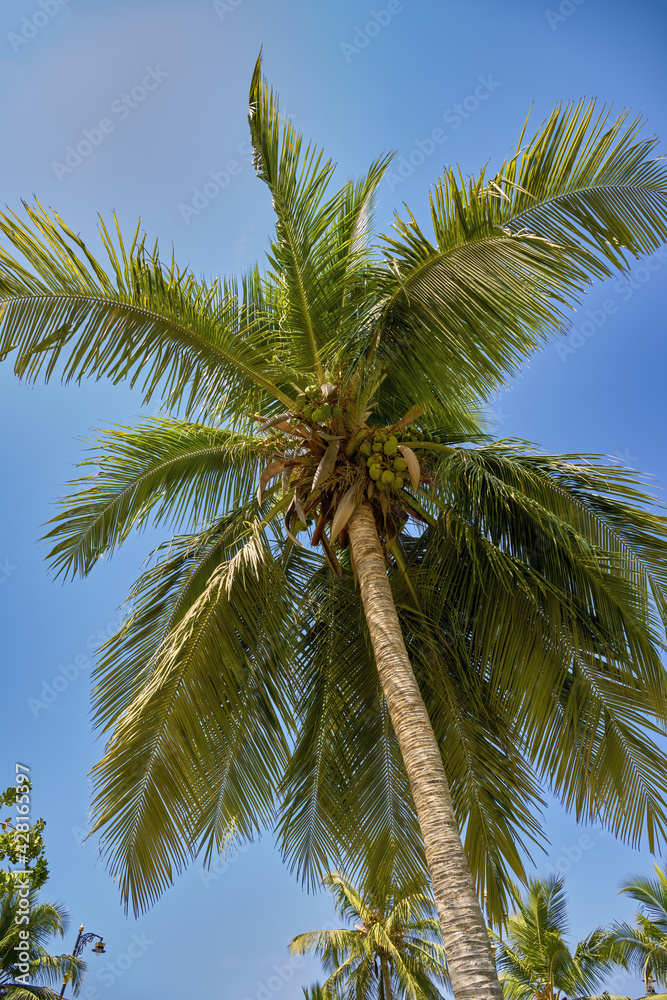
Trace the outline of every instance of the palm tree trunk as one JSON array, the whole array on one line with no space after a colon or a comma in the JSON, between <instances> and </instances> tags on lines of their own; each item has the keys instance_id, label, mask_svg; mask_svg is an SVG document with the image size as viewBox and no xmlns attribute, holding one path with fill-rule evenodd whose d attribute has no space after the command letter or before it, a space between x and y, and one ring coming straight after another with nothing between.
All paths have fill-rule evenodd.
<instances>
[{"instance_id":1,"label":"palm tree trunk","mask_svg":"<svg viewBox=\"0 0 667 1000\"><path fill-rule=\"evenodd\" d=\"M390 971L387 958L385 955L381 955L381 966L384 990L384 1000L392 1000Z\"/></svg>"},{"instance_id":2,"label":"palm tree trunk","mask_svg":"<svg viewBox=\"0 0 667 1000\"><path fill-rule=\"evenodd\" d=\"M358 577L365 614L382 688L406 769L425 846L425 852L441 927L453 991L457 1000L504 1000L497 974L489 937L461 840L439 748L407 654L387 575L384 557L375 522L369 508L363 505L354 513L348 525L352 556Z\"/></svg>"}]
</instances>

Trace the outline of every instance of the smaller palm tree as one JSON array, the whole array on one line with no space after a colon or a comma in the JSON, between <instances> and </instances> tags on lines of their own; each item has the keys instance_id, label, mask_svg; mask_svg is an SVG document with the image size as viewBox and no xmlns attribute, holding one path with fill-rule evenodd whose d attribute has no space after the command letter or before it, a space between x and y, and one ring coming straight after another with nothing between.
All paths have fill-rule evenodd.
<instances>
[{"instance_id":1,"label":"smaller palm tree","mask_svg":"<svg viewBox=\"0 0 667 1000\"><path fill-rule=\"evenodd\" d=\"M318 983L307 995L308 1000L407 1000L443 1000L438 986L448 983L447 968L439 924L432 901L419 884L397 886L388 878L375 880L357 888L345 876L335 873L325 877L324 883L332 894L338 914L353 926L332 930L311 931L297 936L290 943L291 952L299 954L315 951L330 976L320 988Z\"/></svg>"},{"instance_id":2,"label":"smaller palm tree","mask_svg":"<svg viewBox=\"0 0 667 1000\"><path fill-rule=\"evenodd\" d=\"M302 991L304 995L305 1000L324 1000L323 990L319 983L315 983L308 987L302 987Z\"/></svg>"},{"instance_id":3,"label":"smaller palm tree","mask_svg":"<svg viewBox=\"0 0 667 1000\"><path fill-rule=\"evenodd\" d=\"M25 977L40 984L59 983L68 975L75 996L79 993L87 963L70 955L51 955L44 946L48 939L57 935L63 936L67 926L68 913L61 903L44 903L38 901L37 891L32 889L27 896L28 910L20 908L18 892L6 892L0 896L0 1000L33 1000L37 997L50 1000L59 996L46 985L23 985ZM20 922L26 912L30 916L27 925ZM27 939L21 936L22 929L30 934ZM27 962L21 960L27 951Z\"/></svg>"},{"instance_id":4,"label":"smaller palm tree","mask_svg":"<svg viewBox=\"0 0 667 1000\"><path fill-rule=\"evenodd\" d=\"M617 922L612 927L609 937L612 956L618 964L642 975L647 993L654 980L667 986L667 862L663 869L658 865L654 866L655 878L641 875L628 876L621 884L621 891L630 895L641 907L635 914L635 925Z\"/></svg>"},{"instance_id":5,"label":"smaller palm tree","mask_svg":"<svg viewBox=\"0 0 667 1000\"><path fill-rule=\"evenodd\" d=\"M608 940L606 932L598 928L577 944L573 955L564 939L567 932L567 903L563 880L554 876L543 880L529 880L527 896L523 900L516 885L513 892L517 909L508 921L505 941L497 937L496 961L506 1000L557 1000L562 996L591 996L600 985L603 974L615 964L608 952Z\"/></svg>"}]
</instances>

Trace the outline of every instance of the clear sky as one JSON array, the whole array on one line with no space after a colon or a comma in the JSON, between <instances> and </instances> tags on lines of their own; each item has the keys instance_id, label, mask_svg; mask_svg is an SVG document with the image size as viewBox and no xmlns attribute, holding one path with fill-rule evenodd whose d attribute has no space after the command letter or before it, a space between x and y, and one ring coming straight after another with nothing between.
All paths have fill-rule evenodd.
<instances>
[{"instance_id":1,"label":"clear sky","mask_svg":"<svg viewBox=\"0 0 667 1000\"><path fill-rule=\"evenodd\" d=\"M460 164L464 174L498 162L514 145L532 105L532 130L557 103L594 96L618 109L628 106L648 119L648 131L667 139L667 5L655 0L221 0L4 0L0 6L0 176L2 201L14 210L33 196L58 210L72 228L94 243L96 215L116 211L126 232L141 218L145 232L205 277L240 271L264 254L272 222L270 196L249 165L246 117L249 79L260 45L264 44L265 70L298 127L338 161L341 178L363 170L381 151L396 150L397 160L378 201L378 228L386 230L403 200L424 220L429 189L444 164ZM90 674L96 645L108 636L123 598L155 539L149 534L133 539L111 563L98 566L88 580L62 585L48 579L39 538L62 484L85 453L82 440L93 426L130 421L141 410L138 394L100 382L70 388L19 385L7 365L0 366L1 465L0 522L0 612L2 616L1 787L13 782L15 760L32 767L35 818L43 814L52 873L45 895L63 900L73 914L68 946L80 922L108 939L108 956L92 957L86 997L104 1000L204 996L238 1000L295 1000L320 971L315 961L290 968L286 944L294 934L320 926L333 917L327 897L306 895L282 865L269 833L210 879L195 865L139 922L125 916L92 842L83 846L89 797L87 772L102 752L89 721ZM603 452L654 476L661 489L667 484L665 395L667 256L656 255L627 282L598 284L573 320L573 333L531 360L521 379L492 405L497 435L529 438L552 452ZM545 816L553 863L567 871L574 935L581 936L598 923L631 915L631 904L617 895L618 880L628 871L649 870L653 858L577 825L554 803ZM639 996L638 983L618 979L609 990ZM57 676L57 698L41 708ZM84 141L81 160L67 150ZM445 135L437 146L430 138L435 128ZM540 856L536 868L544 872L550 858Z\"/></svg>"}]
</instances>

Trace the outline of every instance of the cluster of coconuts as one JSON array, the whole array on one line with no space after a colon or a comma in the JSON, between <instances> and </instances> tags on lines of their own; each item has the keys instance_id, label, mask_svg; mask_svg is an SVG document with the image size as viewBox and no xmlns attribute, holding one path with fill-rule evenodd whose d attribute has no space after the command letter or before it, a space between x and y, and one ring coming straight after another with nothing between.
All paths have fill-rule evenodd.
<instances>
[{"instance_id":1,"label":"cluster of coconuts","mask_svg":"<svg viewBox=\"0 0 667 1000\"><path fill-rule=\"evenodd\" d=\"M374 438L363 441L359 448L359 452L367 457L366 462L370 478L375 481L376 488L380 490L400 490L404 484L403 472L408 469L408 462L398 451L399 437L387 430L380 430L375 432ZM401 439L407 444L413 439L404 434Z\"/></svg>"},{"instance_id":2,"label":"cluster of coconuts","mask_svg":"<svg viewBox=\"0 0 667 1000\"><path fill-rule=\"evenodd\" d=\"M297 401L305 420L317 423L324 423L330 419L342 418L343 409L335 403L335 386L329 386L321 387L316 385L306 387L305 392L298 394Z\"/></svg>"}]
</instances>

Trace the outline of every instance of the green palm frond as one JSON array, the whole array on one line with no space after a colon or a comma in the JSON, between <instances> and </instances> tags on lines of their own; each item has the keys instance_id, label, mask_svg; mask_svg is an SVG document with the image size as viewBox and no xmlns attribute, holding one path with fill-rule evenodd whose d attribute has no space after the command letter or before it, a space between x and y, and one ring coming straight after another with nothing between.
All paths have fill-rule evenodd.
<instances>
[{"instance_id":1,"label":"green palm frond","mask_svg":"<svg viewBox=\"0 0 667 1000\"><path fill-rule=\"evenodd\" d=\"M662 984L667 983L667 870L664 866L654 865L654 878L643 874L628 875L622 880L620 892L627 894L639 904L639 909L634 915L634 926L624 922L614 922L608 935L608 948L613 959L624 968L632 970L643 977L646 983L652 977Z\"/></svg>"},{"instance_id":2,"label":"green palm frond","mask_svg":"<svg viewBox=\"0 0 667 1000\"><path fill-rule=\"evenodd\" d=\"M655 877L653 878L638 874L630 875L623 879L620 891L627 894L641 906L651 924L655 926L662 933L667 935L667 869L656 864L654 867Z\"/></svg>"},{"instance_id":3,"label":"green palm frond","mask_svg":"<svg viewBox=\"0 0 667 1000\"><path fill-rule=\"evenodd\" d=\"M425 406L437 385L455 393L458 369L475 391L486 395L508 374L517 370L526 354L564 325L563 307L577 302L590 279L628 268L627 257L654 251L667 237L667 172L659 160L649 159L657 140L639 137L641 119L628 122L627 111L613 121L604 110L595 117L595 101L557 109L527 144L521 135L515 155L503 164L495 177L465 180L449 169L430 196L433 242L425 235L410 212L406 221L396 216L396 236L385 238L386 255L397 276L387 305L380 347L396 389L422 396ZM432 381L429 386L422 375L427 371Z\"/></svg>"},{"instance_id":4,"label":"green palm frond","mask_svg":"<svg viewBox=\"0 0 667 1000\"><path fill-rule=\"evenodd\" d=\"M96 439L98 453L81 464L99 467L95 474L74 480L70 485L79 488L58 501L62 512L49 523L55 525L45 537L54 546L48 557L57 573L86 575L101 555L109 556L126 538L133 529L141 529L149 519L155 526L166 520L175 527L208 525L238 497L246 497L254 493L261 461L262 440L224 429L164 418L151 418L137 428L114 427Z\"/></svg>"},{"instance_id":5,"label":"green palm frond","mask_svg":"<svg viewBox=\"0 0 667 1000\"><path fill-rule=\"evenodd\" d=\"M283 785L283 807L277 835L286 860L312 885L320 881L332 860L363 878L367 867L380 867L385 856L391 855L403 877L424 867L423 850L407 780L382 694L365 632L358 593L349 577L336 584L324 570L314 578L299 607L304 626L295 681L296 705L299 733Z\"/></svg>"},{"instance_id":6,"label":"green palm frond","mask_svg":"<svg viewBox=\"0 0 667 1000\"><path fill-rule=\"evenodd\" d=\"M184 550L172 561L171 572L182 578L182 598L171 605L158 574L149 578L137 611L110 644L99 668L102 720L109 702L126 705L115 725L104 757L94 772L99 791L95 802L96 828L104 827L111 874L119 876L124 900L139 909L155 898L189 859L203 849L222 849L239 837L249 837L272 818L277 784L287 762L287 733L291 726L281 669L291 656L293 594L258 527L246 529L246 542L233 554L225 553L218 537L217 556L210 536L204 539L204 552ZM163 602L151 608L150 588L157 584ZM148 663L145 658L147 647L153 649Z\"/></svg>"},{"instance_id":7,"label":"green palm frond","mask_svg":"<svg viewBox=\"0 0 667 1000\"><path fill-rule=\"evenodd\" d=\"M27 222L14 215L0 215L0 231L25 260L28 268L0 247L0 358L15 350L15 372L24 379L51 378L60 361L64 382L107 375L115 384L125 379L141 388L144 403L158 393L170 408L181 406L186 417L206 411L210 416L237 417L239 402L245 412L266 408L269 399L289 406L293 393L273 384L273 355L276 324L267 314L258 274L248 274L240 291L234 282L215 282L209 287L172 262L162 263L157 246L149 251L137 230L127 246L116 223L115 241L100 219L100 231L107 260L103 265L56 213L53 218L41 207L25 206Z\"/></svg>"},{"instance_id":8,"label":"green palm frond","mask_svg":"<svg viewBox=\"0 0 667 1000\"><path fill-rule=\"evenodd\" d=\"M290 353L301 370L312 373L319 382L325 381L323 359L326 346L339 333L347 311L352 315L360 307L367 311L367 298L360 295L358 272L362 263L368 265L368 255L364 236L373 195L380 183L388 162L387 156L376 160L365 177L355 185L348 183L332 195L327 192L336 165L313 146L303 147L302 138L289 121L281 121L277 98L262 75L260 54L251 81L249 125L257 174L269 187L277 218L276 235L271 244L269 259L276 287L282 290L282 323L289 332ZM334 341L334 350L339 351L339 344Z\"/></svg>"},{"instance_id":9,"label":"green palm frond","mask_svg":"<svg viewBox=\"0 0 667 1000\"><path fill-rule=\"evenodd\" d=\"M468 653L493 688L501 693L508 716L529 735L529 756L568 806L581 818L604 816L617 833L636 844L645 829L650 843L665 827L666 812L660 776L666 763L650 734L659 732L651 718L657 715L664 726L665 677L659 654L662 623L666 521L639 506L644 497L620 470L527 454L515 464L510 446L455 451L442 460L434 493L443 510L424 558L430 576L424 584L415 569L417 585L438 594L438 608L455 607L459 621L469 622ZM618 796L614 773L633 794ZM590 771L591 754L599 761L599 770ZM623 512L624 531L615 530Z\"/></svg>"},{"instance_id":10,"label":"green palm frond","mask_svg":"<svg viewBox=\"0 0 667 1000\"><path fill-rule=\"evenodd\" d=\"M66 974L70 979L75 996L80 992L87 967L83 960L67 954L53 955L45 947L54 936L62 937L66 931L69 914L60 902L50 903L43 902L33 888L27 896L29 921L27 925L22 920L24 912L19 906L20 898L15 892L0 893L0 996L13 1000L23 1000L27 997L47 997L55 996L47 986L35 985L24 986L14 981L26 971L18 968L17 951L28 950L28 977L39 984L60 983ZM28 943L20 940L20 930L27 930L29 934Z\"/></svg>"}]
</instances>

